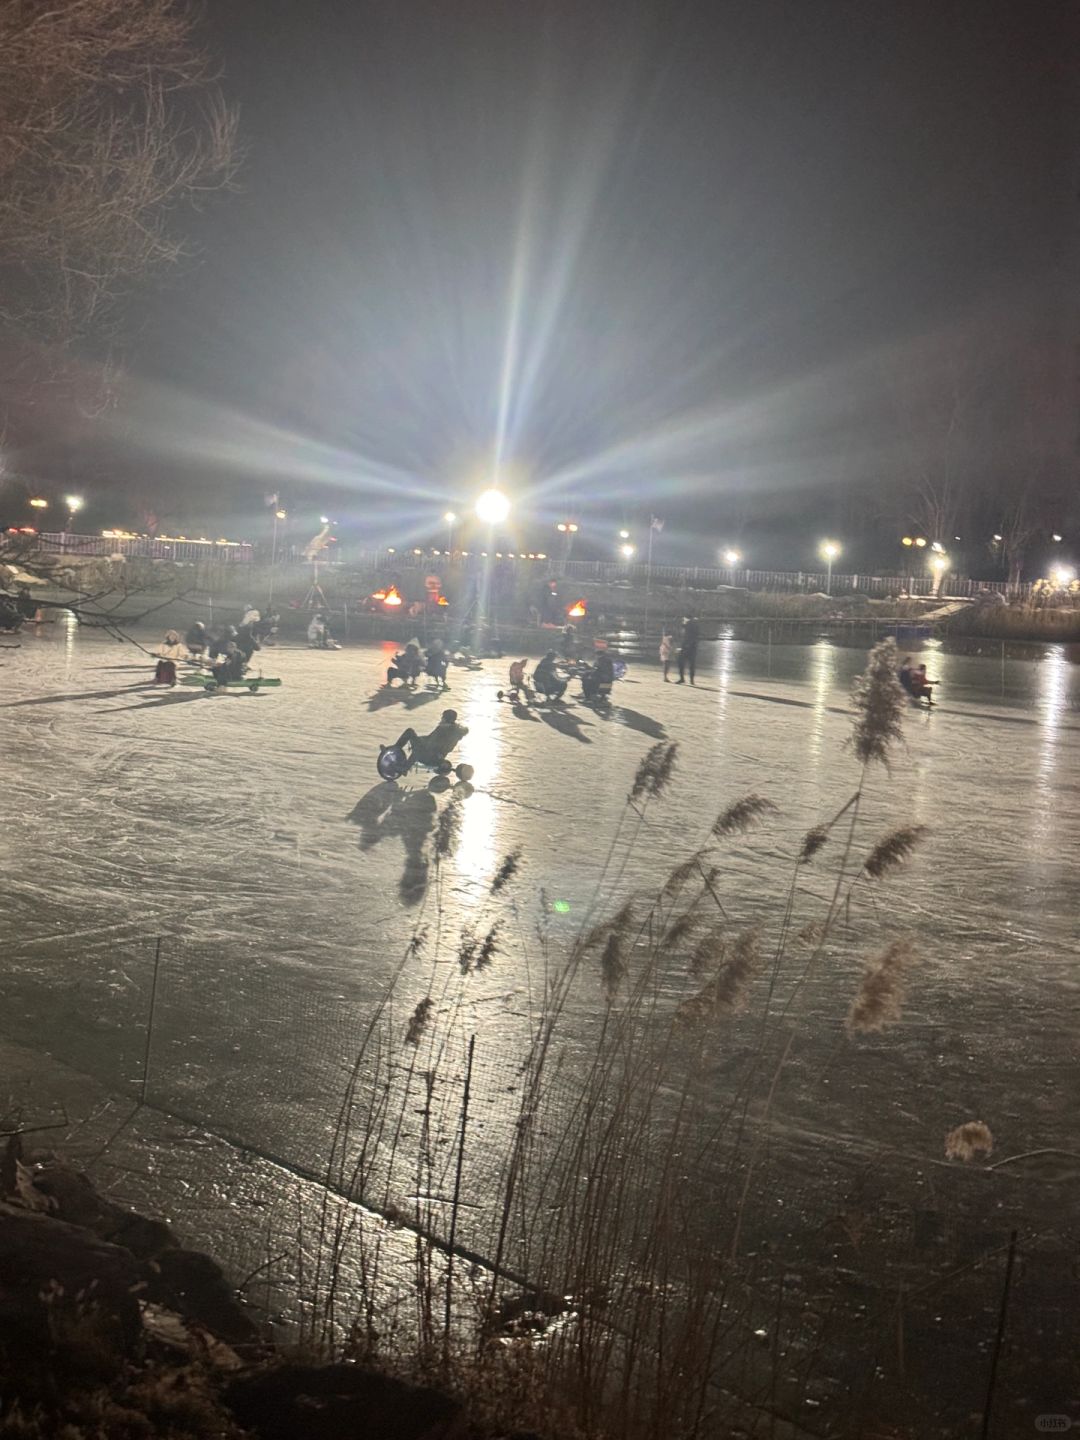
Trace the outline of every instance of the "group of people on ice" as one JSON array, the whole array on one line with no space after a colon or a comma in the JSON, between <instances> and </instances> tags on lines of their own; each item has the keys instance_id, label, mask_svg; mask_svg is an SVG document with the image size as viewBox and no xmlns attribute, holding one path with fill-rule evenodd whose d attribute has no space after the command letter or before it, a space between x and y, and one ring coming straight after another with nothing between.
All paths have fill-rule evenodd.
<instances>
[{"instance_id":1,"label":"group of people on ice","mask_svg":"<svg viewBox=\"0 0 1080 1440\"><path fill-rule=\"evenodd\" d=\"M395 680L400 681L401 688L416 688L422 674L443 689L449 689L447 674L451 658L441 639L436 638L422 653L419 642L414 640L407 643L403 650L395 654L387 670L386 687L392 687Z\"/></svg>"}]
</instances>

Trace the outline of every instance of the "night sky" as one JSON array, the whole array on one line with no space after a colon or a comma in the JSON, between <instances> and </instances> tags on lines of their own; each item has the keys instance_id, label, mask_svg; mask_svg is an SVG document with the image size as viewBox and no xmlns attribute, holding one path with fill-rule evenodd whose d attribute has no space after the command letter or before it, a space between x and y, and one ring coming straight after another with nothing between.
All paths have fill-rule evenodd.
<instances>
[{"instance_id":1,"label":"night sky","mask_svg":"<svg viewBox=\"0 0 1080 1440\"><path fill-rule=\"evenodd\" d=\"M133 302L129 365L137 378L112 436L146 478L241 519L272 489L313 510L332 504L357 530L420 530L450 502L461 505L498 467L540 526L567 510L602 528L608 516L665 516L672 547L725 540L759 524L798 533L808 521L871 528L899 466L893 385L932 383L946 357L994 354L988 394L1023 390L1033 355L1042 385L1073 409L1071 336L1076 288L1075 64L1063 4L759 0L674 3L496 0L213 0L207 25L249 148L238 194L217 200L192 225L199 259ZM996 404L981 409L978 465L1008 463L1010 422Z\"/></svg>"}]
</instances>

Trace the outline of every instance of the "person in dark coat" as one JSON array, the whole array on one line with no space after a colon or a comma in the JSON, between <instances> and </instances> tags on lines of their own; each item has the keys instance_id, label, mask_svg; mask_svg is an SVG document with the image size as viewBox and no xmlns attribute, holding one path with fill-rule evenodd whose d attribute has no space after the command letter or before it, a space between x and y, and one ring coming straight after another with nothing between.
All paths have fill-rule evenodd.
<instances>
[{"instance_id":1,"label":"person in dark coat","mask_svg":"<svg viewBox=\"0 0 1080 1440\"><path fill-rule=\"evenodd\" d=\"M695 684L697 654L700 637L700 627L696 616L687 616L683 621L681 640L678 656L679 684L685 683L687 672L689 672L689 680L691 685Z\"/></svg>"}]
</instances>

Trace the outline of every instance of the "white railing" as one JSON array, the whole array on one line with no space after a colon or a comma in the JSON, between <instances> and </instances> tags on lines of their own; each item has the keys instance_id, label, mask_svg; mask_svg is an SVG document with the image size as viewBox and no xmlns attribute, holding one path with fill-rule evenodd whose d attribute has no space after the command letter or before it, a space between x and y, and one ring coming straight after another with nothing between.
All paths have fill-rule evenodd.
<instances>
[{"instance_id":1,"label":"white railing","mask_svg":"<svg viewBox=\"0 0 1080 1440\"><path fill-rule=\"evenodd\" d=\"M251 543L222 540L190 539L186 537L98 536L59 532L45 532L33 537L34 547L47 553L76 556L107 557L116 554L129 558L143 558L188 563L204 560L249 563L254 559L255 548Z\"/></svg>"}]
</instances>

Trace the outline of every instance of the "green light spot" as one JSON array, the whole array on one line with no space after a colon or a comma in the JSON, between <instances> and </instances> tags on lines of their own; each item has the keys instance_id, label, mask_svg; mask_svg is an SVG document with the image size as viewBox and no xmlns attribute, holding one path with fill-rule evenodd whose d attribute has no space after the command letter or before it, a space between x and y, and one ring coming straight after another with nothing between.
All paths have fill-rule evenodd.
<instances>
[{"instance_id":1,"label":"green light spot","mask_svg":"<svg viewBox=\"0 0 1080 1440\"><path fill-rule=\"evenodd\" d=\"M562 900L557 900L553 902L553 909L556 913L563 914L569 914L571 907L568 901Z\"/></svg>"}]
</instances>

